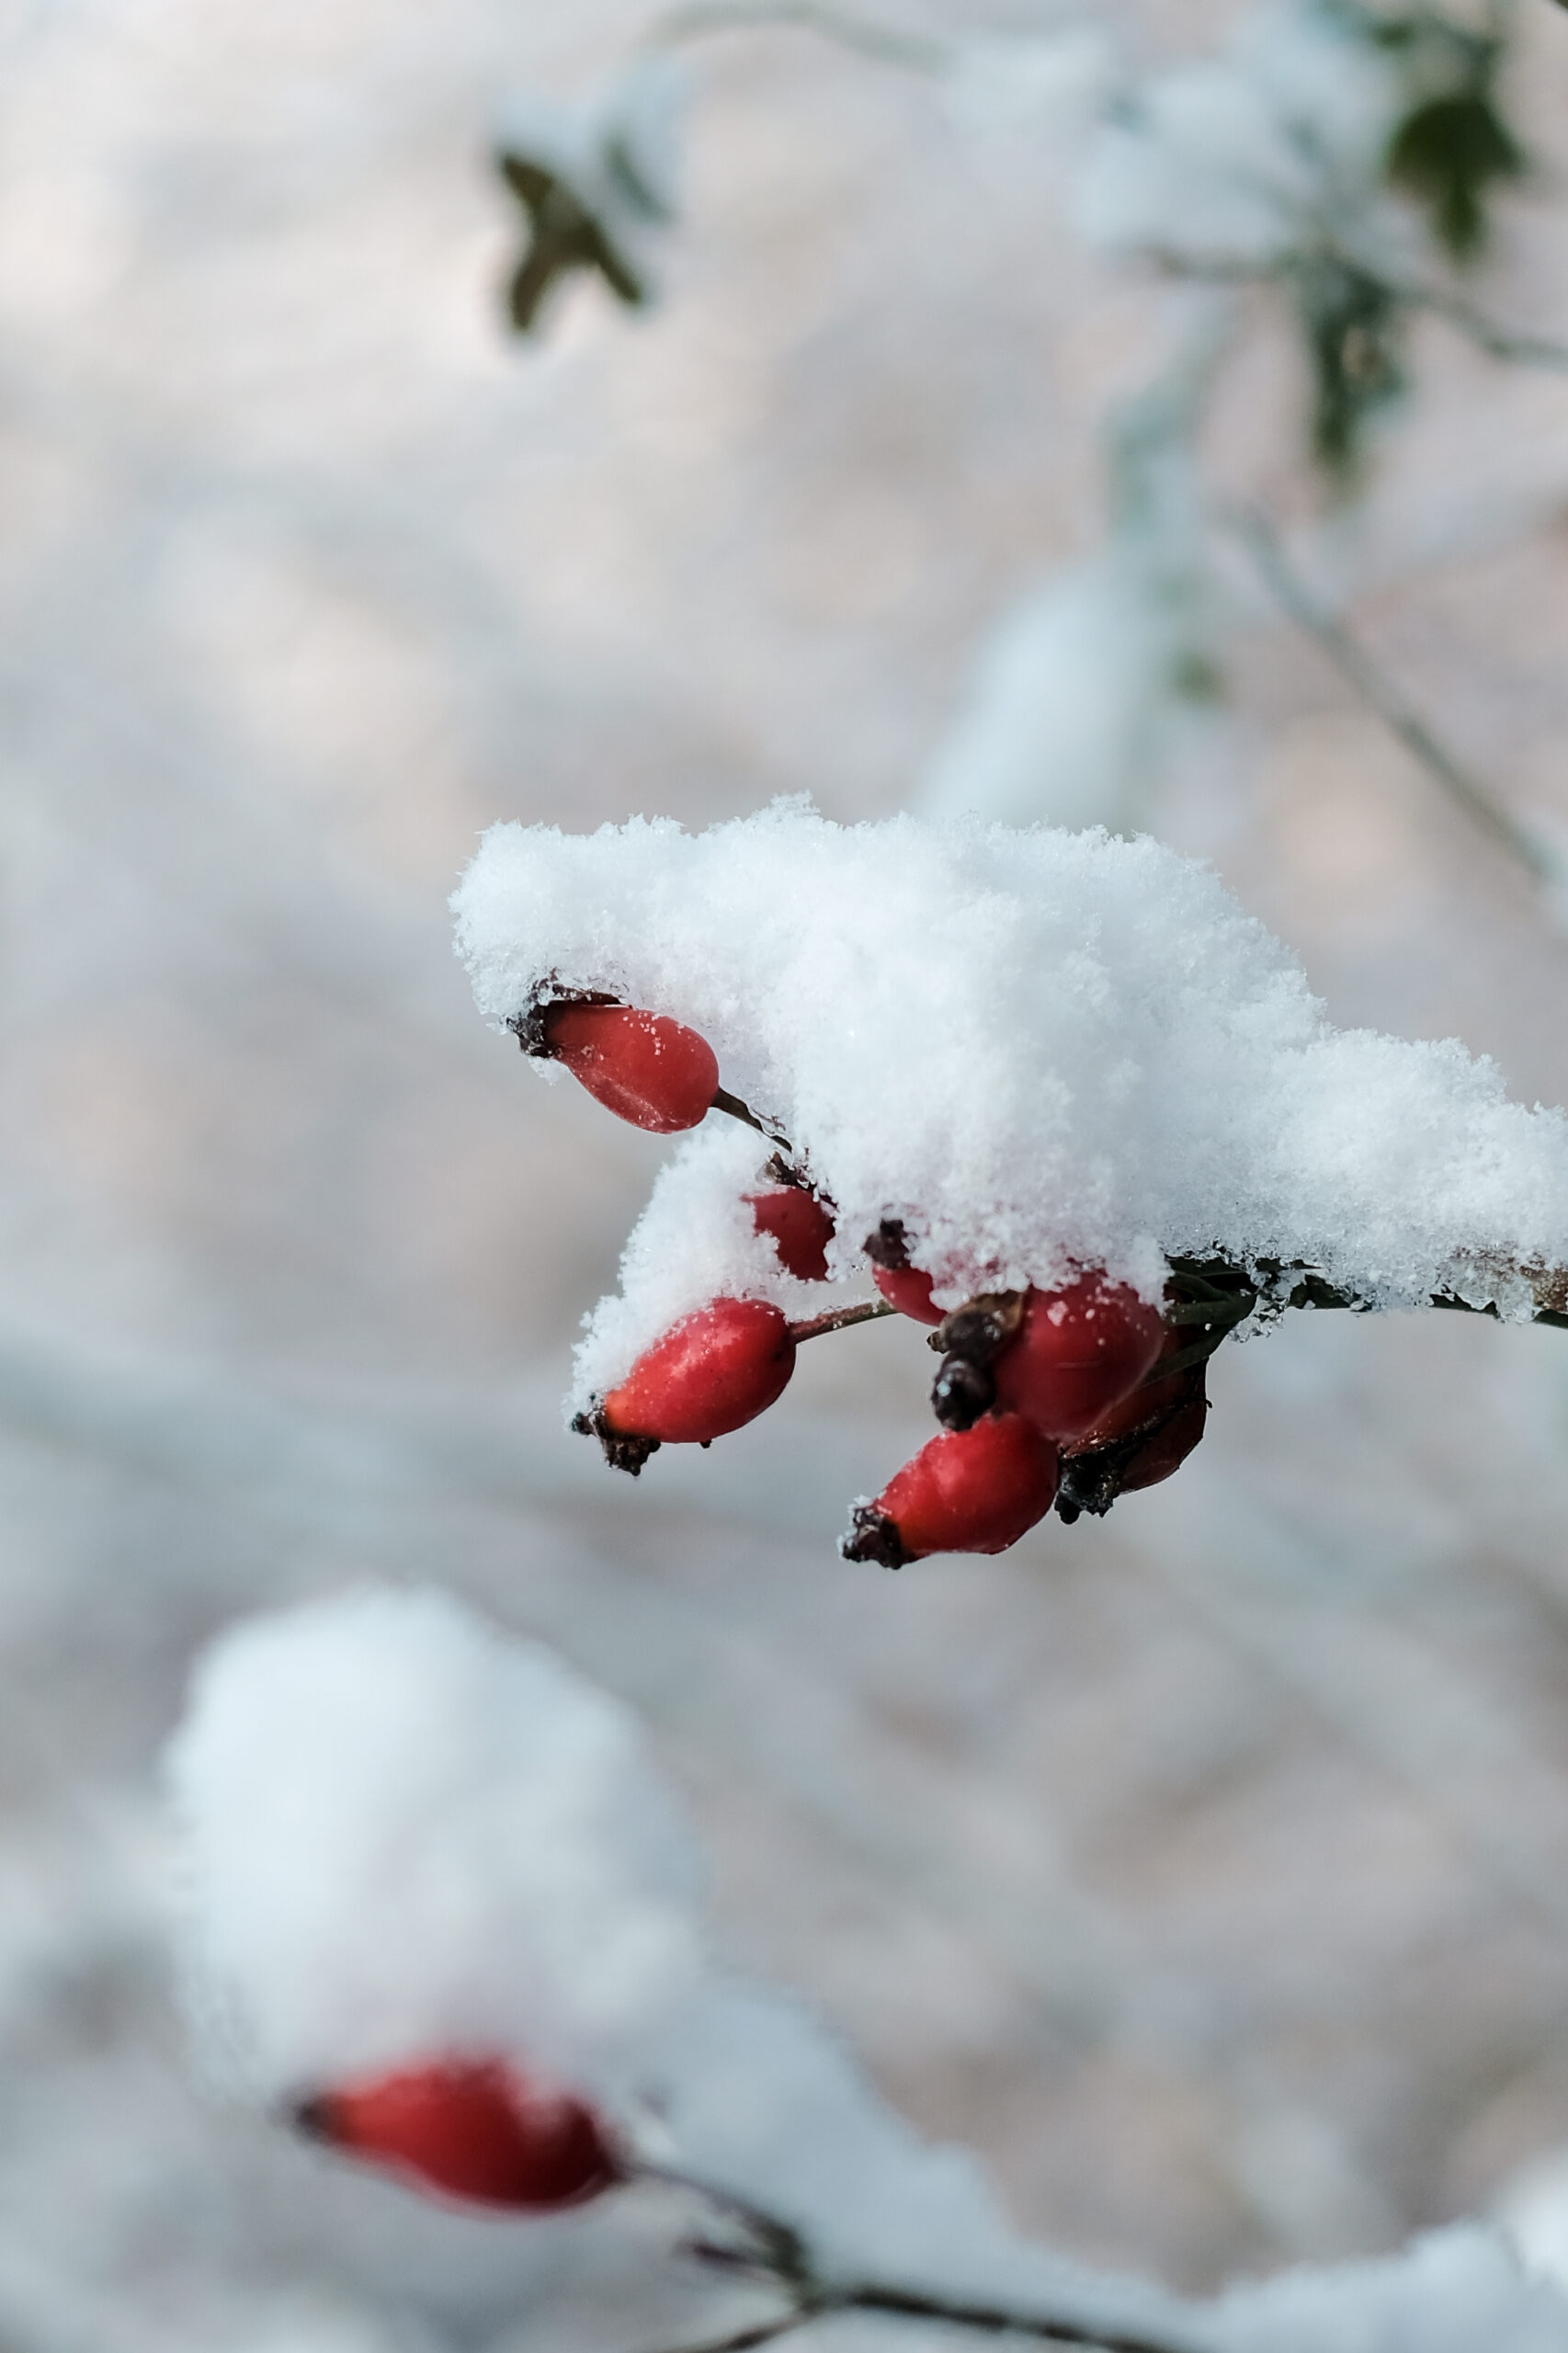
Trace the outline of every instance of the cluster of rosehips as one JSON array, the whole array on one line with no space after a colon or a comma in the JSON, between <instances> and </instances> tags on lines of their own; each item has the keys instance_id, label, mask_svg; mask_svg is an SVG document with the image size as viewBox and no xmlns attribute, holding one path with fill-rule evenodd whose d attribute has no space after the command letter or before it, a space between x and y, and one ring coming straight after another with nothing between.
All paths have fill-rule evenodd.
<instances>
[{"instance_id":1,"label":"cluster of rosehips","mask_svg":"<svg viewBox=\"0 0 1568 2353\"><path fill-rule=\"evenodd\" d=\"M931 1395L942 1430L869 1503L857 1506L842 1553L893 1567L938 1552L1001 1552L1056 1506L1063 1520L1107 1510L1119 1494L1168 1478L1201 1438L1207 1412L1203 1369L1219 1332L1191 1339L1129 1288L1091 1270L1062 1289L979 1294L948 1314L932 1302L933 1277L911 1263L903 1223L888 1218L863 1243L884 1307L842 1311L793 1325L773 1303L721 1297L681 1319L638 1358L624 1380L573 1424L600 1440L610 1464L635 1473L664 1442L708 1444L766 1412L790 1381L800 1339L891 1309L936 1328L929 1344L942 1356ZM513 1027L526 1053L561 1062L597 1100L637 1127L665 1134L692 1129L715 1107L762 1128L746 1106L720 1087L717 1058L700 1035L674 1020L592 994L551 994L548 985ZM758 1232L770 1236L785 1271L805 1280L824 1280L835 1224L828 1203L777 1153L767 1165L768 1188L746 1196Z\"/></svg>"},{"instance_id":2,"label":"cluster of rosehips","mask_svg":"<svg viewBox=\"0 0 1568 2353\"><path fill-rule=\"evenodd\" d=\"M576 2096L536 2083L509 2061L452 2057L356 2080L297 2102L292 2120L312 2138L396 2175L415 2186L470 2203L520 2211L548 2211L585 2202L625 2179L628 2171L592 2111Z\"/></svg>"}]
</instances>

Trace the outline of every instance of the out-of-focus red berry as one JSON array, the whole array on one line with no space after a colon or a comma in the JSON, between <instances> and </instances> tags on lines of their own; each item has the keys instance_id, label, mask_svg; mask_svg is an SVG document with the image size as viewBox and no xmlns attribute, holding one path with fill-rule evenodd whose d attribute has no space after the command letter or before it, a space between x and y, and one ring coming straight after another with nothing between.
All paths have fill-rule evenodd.
<instances>
[{"instance_id":1,"label":"out-of-focus red berry","mask_svg":"<svg viewBox=\"0 0 1568 2353\"><path fill-rule=\"evenodd\" d=\"M1131 1290L1092 1274L1058 1291L1028 1290L1017 1331L994 1360L997 1407L1023 1414L1053 1440L1077 1441L1140 1383L1157 1360L1166 1332L1160 1310L1142 1301Z\"/></svg>"},{"instance_id":2,"label":"out-of-focus red berry","mask_svg":"<svg viewBox=\"0 0 1568 2353\"><path fill-rule=\"evenodd\" d=\"M790 1186L744 1196L753 1211L756 1231L772 1236L781 1266L790 1274L804 1280L824 1280L827 1274L826 1247L836 1231L832 1218L816 1196L801 1187Z\"/></svg>"},{"instance_id":3,"label":"out-of-focus red berry","mask_svg":"<svg viewBox=\"0 0 1568 2353\"><path fill-rule=\"evenodd\" d=\"M668 1017L633 1007L567 1002L548 1007L543 1017L544 1053L567 1068L597 1100L634 1126L657 1133L673 1133L698 1126L711 1105L720 1082L717 1058L701 1035Z\"/></svg>"},{"instance_id":4,"label":"out-of-focus red berry","mask_svg":"<svg viewBox=\"0 0 1568 2353\"><path fill-rule=\"evenodd\" d=\"M765 1302L721 1298L682 1319L639 1358L623 1382L604 1399L601 1416L613 1433L664 1442L704 1443L741 1427L769 1408L788 1384L795 1364L795 1343L786 1318L777 1307Z\"/></svg>"},{"instance_id":5,"label":"out-of-focus red berry","mask_svg":"<svg viewBox=\"0 0 1568 2353\"><path fill-rule=\"evenodd\" d=\"M1057 1450L1030 1420L1013 1412L983 1417L967 1430L937 1436L896 1474L872 1505L857 1506L850 1533L839 1546L846 1558L878 1561L892 1568L938 1552L995 1553L1009 1548L1049 1511L1057 1488Z\"/></svg>"},{"instance_id":6,"label":"out-of-focus red berry","mask_svg":"<svg viewBox=\"0 0 1568 2353\"><path fill-rule=\"evenodd\" d=\"M301 2103L295 2116L302 2128L335 2147L455 2200L514 2211L545 2211L584 2202L619 2180L621 2171L593 2113L575 2096L538 2086L502 2062L449 2059L402 2069L335 2087Z\"/></svg>"}]
</instances>

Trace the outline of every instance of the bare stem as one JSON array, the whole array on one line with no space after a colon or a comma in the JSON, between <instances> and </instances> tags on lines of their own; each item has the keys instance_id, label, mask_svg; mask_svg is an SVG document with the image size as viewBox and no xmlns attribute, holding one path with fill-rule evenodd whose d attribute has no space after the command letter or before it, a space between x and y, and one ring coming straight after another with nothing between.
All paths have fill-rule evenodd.
<instances>
[{"instance_id":1,"label":"bare stem","mask_svg":"<svg viewBox=\"0 0 1568 2353\"><path fill-rule=\"evenodd\" d=\"M1360 272L1377 283L1395 302L1442 317L1483 350L1500 361L1558 371L1568 370L1568 344L1513 330L1498 324L1463 296L1442 286L1403 279L1383 268L1375 256L1354 251L1331 242L1313 244L1312 256ZM1145 249L1147 259L1167 276L1216 284L1238 286L1277 283L1309 256L1302 249L1258 264L1222 256L1201 256L1154 244Z\"/></svg>"},{"instance_id":2,"label":"bare stem","mask_svg":"<svg viewBox=\"0 0 1568 2353\"><path fill-rule=\"evenodd\" d=\"M819 1316L793 1324L790 1327L791 1336L797 1344L813 1337L892 1314L897 1312L891 1302L880 1300L826 1312Z\"/></svg>"},{"instance_id":3,"label":"bare stem","mask_svg":"<svg viewBox=\"0 0 1568 2353\"><path fill-rule=\"evenodd\" d=\"M926 74L939 74L950 64L952 52L945 43L890 28L820 0L688 0L688 5L675 6L655 19L643 38L653 46L672 46L722 32L786 26L807 29L878 63Z\"/></svg>"},{"instance_id":4,"label":"bare stem","mask_svg":"<svg viewBox=\"0 0 1568 2353\"><path fill-rule=\"evenodd\" d=\"M1007 2308L956 2302L919 2292L870 2284L831 2293L818 2310L866 2311L935 2321L988 2335L1014 2334L1045 2342L1095 2348L1096 2353L1176 2353L1171 2341Z\"/></svg>"},{"instance_id":5,"label":"bare stem","mask_svg":"<svg viewBox=\"0 0 1568 2353\"><path fill-rule=\"evenodd\" d=\"M1449 750L1335 616L1321 604L1290 563L1273 526L1254 509L1232 511L1219 519L1248 547L1259 575L1282 611L1312 638L1344 679L1474 824L1540 885L1558 880L1558 865L1545 847L1512 816L1485 785Z\"/></svg>"},{"instance_id":6,"label":"bare stem","mask_svg":"<svg viewBox=\"0 0 1568 2353\"><path fill-rule=\"evenodd\" d=\"M1560 371L1568 369L1568 347L1559 342L1506 329L1494 323L1462 296L1439 287L1397 283L1391 290L1399 299L1448 320L1479 347L1501 361Z\"/></svg>"},{"instance_id":7,"label":"bare stem","mask_svg":"<svg viewBox=\"0 0 1568 2353\"><path fill-rule=\"evenodd\" d=\"M722 1087L715 1089L710 1107L748 1125L772 1142L785 1142L750 1109L744 1100Z\"/></svg>"},{"instance_id":8,"label":"bare stem","mask_svg":"<svg viewBox=\"0 0 1568 2353\"><path fill-rule=\"evenodd\" d=\"M796 2305L785 2313L768 2320L749 2325L719 2339L710 2339L666 2349L666 2353L750 2353L750 2348L763 2346L805 2325L816 2315L817 2307Z\"/></svg>"}]
</instances>

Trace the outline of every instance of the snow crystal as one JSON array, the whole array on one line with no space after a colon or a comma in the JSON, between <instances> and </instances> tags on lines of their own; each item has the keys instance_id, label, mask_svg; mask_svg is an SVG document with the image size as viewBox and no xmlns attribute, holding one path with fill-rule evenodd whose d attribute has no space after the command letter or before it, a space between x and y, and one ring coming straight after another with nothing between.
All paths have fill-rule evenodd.
<instances>
[{"instance_id":1,"label":"snow crystal","mask_svg":"<svg viewBox=\"0 0 1568 2353\"><path fill-rule=\"evenodd\" d=\"M574 2079L612 2080L660 2017L687 1995L698 1967L694 1855L623 1711L543 1650L497 1638L440 1594L364 1591L244 1625L220 1641L197 1673L188 1719L170 1751L169 1770L182 1838L190 2005L210 2064L237 2089L272 2099L347 2074L435 2052L508 2050Z\"/></svg>"},{"instance_id":2,"label":"snow crystal","mask_svg":"<svg viewBox=\"0 0 1568 2353\"><path fill-rule=\"evenodd\" d=\"M823 1306L868 1289L859 1245L885 1217L899 1218L945 1304L983 1288L1053 1282L1074 1266L1099 1265L1157 1298L1167 1254L1307 1263L1378 1306L1416 1306L1442 1289L1528 1314L1528 1287L1508 1267L1568 1264L1568 1119L1509 1102L1497 1069L1452 1042L1412 1042L1331 1027L1296 961L1232 899L1210 870L1151 840L908 817L844 828L792 801L694 835L671 822L639 819L585 836L513 824L492 828L455 897L459 938L483 1012L501 1023L521 1012L539 985L604 990L694 1026L717 1050L724 1086L776 1123L837 1215L835 1281L807 1288ZM801 1292L716 1200L721 1175L740 1192L766 1148L756 1137L710 1144L706 1136L672 1164L627 1252L623 1301L597 1324L583 1380L603 1385L677 1313L731 1286L798 1313Z\"/></svg>"}]
</instances>

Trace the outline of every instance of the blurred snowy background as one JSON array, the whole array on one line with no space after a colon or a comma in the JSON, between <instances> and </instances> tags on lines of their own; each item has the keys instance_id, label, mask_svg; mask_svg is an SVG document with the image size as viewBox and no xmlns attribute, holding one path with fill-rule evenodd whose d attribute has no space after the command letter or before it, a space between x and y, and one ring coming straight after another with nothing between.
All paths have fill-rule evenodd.
<instances>
[{"instance_id":1,"label":"blurred snowy background","mask_svg":"<svg viewBox=\"0 0 1568 2353\"><path fill-rule=\"evenodd\" d=\"M504 327L518 215L489 163L494 128L519 95L578 96L618 69L648 17L626 1L8 0L0 13L0 691L4 708L0 1719L0 2339L17 2353L652 2346L694 2309L652 2219L615 2205L541 2228L448 2218L206 2102L188 2078L168 1981L156 1768L193 1648L238 1612L364 1574L444 1580L638 1708L716 1858L718 1932L733 1957L810 1995L921 2127L981 2149L1020 2222L1069 2251L1203 2288L1239 2269L1375 2249L1487 2201L1568 2136L1568 1336L1452 1319L1309 1319L1219 1359L1210 1439L1176 1483L993 1561L940 1561L893 1578L835 1560L844 1510L927 1435L925 1350L882 1324L817 1347L765 1425L631 1483L559 1425L576 1319L607 1287L661 1152L573 1090L541 1088L472 1014L444 901L483 824L506 815L583 827L643 809L699 823L801 790L843 819L905 806L953 728L986 635L1051 567L1090 555L1102 533L1101 423L1184 333L1192 290L1086 253L1067 224L1061 94L991 61L942 84L782 28L694 44L681 229L660 245L663 303L635 316L579 280L528 343ZM1225 651L1226 695L1141 782L1143 823L1207 858L1303 956L1334 1016L1490 1051L1525 1099L1568 1100L1568 932L1301 640L1259 608ZM1568 393L1560 376L1500 366L1424 319L1412 398L1384 416L1363 499L1320 542L1365 640L1517 814L1568 829ZM1508 98L1539 168L1504 205L1483 289L1492 314L1568 336L1568 15L1524 7ZM1207 453L1220 486L1310 519L1294 347L1261 310L1221 392ZM1146 63L1195 51L1232 11L1126 0L1096 13ZM930 34L1038 31L1033 0L890 0L881 20Z\"/></svg>"}]
</instances>

